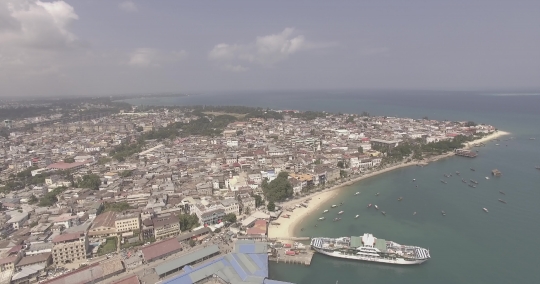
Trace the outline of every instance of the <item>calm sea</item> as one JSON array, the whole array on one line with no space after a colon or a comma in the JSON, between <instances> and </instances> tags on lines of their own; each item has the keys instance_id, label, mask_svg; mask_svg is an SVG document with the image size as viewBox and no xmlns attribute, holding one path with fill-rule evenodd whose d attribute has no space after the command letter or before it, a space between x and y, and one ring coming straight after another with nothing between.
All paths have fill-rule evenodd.
<instances>
[{"instance_id":1,"label":"calm sea","mask_svg":"<svg viewBox=\"0 0 540 284\"><path fill-rule=\"evenodd\" d=\"M285 92L209 94L177 98L145 99L127 100L134 105L242 105L267 107L280 109L323 110L332 112L359 113L366 111L374 115L380 115L419 118L426 117L442 120L470 120L493 125L512 134L479 149L479 156L474 159L454 157L433 163L426 167L408 167L365 180L343 189L338 197L327 202L320 210L329 209L331 204L345 203L339 209L345 211L340 222L318 221L319 213L307 218L301 226L305 229L297 234L303 236L325 236L332 237L358 235L368 232L378 237L403 243L430 248L432 259L419 266L393 266L337 259L316 254L310 267L274 263L270 265L271 278L303 284L320 283L430 283L538 283L540 247L536 242L540 233L538 218L540 214L540 171L534 168L540 164L540 95L495 95L491 93L370 91L319 92ZM479 184L475 189L461 182L461 178L478 180ZM376 204L387 213L386 217L374 209L366 208L369 203ZM490 177L490 171L497 168L504 174L499 178ZM507 204L499 203L498 198L506 200ZM454 175L445 179L444 173ZM361 195L353 196L355 191L360 191ZM441 210L446 211L446 216L441 216ZM447 184L440 183L441 179L447 180ZM482 211L485 206L489 213ZM354 220L356 214L361 216Z\"/></svg>"}]
</instances>

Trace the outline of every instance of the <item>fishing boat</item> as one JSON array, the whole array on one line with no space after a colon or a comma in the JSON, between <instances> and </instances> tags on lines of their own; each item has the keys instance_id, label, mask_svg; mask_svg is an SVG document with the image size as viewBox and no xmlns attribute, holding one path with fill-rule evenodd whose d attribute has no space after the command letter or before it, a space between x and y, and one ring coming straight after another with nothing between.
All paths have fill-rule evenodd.
<instances>
[{"instance_id":1,"label":"fishing boat","mask_svg":"<svg viewBox=\"0 0 540 284\"><path fill-rule=\"evenodd\" d=\"M413 216L417 214L416 210L413 214Z\"/></svg>"},{"instance_id":2,"label":"fishing boat","mask_svg":"<svg viewBox=\"0 0 540 284\"><path fill-rule=\"evenodd\" d=\"M324 218L326 217L320 217L319 220L321 220L321 221L326 219Z\"/></svg>"},{"instance_id":3,"label":"fishing boat","mask_svg":"<svg viewBox=\"0 0 540 284\"><path fill-rule=\"evenodd\" d=\"M337 205L333 205L330 207L334 208L338 206Z\"/></svg>"},{"instance_id":4,"label":"fishing boat","mask_svg":"<svg viewBox=\"0 0 540 284\"><path fill-rule=\"evenodd\" d=\"M398 200L399 201L403 200L403 197L399 197Z\"/></svg>"},{"instance_id":5,"label":"fishing boat","mask_svg":"<svg viewBox=\"0 0 540 284\"><path fill-rule=\"evenodd\" d=\"M447 184L447 182L443 180L441 180L441 183Z\"/></svg>"},{"instance_id":6,"label":"fishing boat","mask_svg":"<svg viewBox=\"0 0 540 284\"><path fill-rule=\"evenodd\" d=\"M371 202L370 205L369 203L367 207L370 208L372 206Z\"/></svg>"},{"instance_id":7,"label":"fishing boat","mask_svg":"<svg viewBox=\"0 0 540 284\"><path fill-rule=\"evenodd\" d=\"M450 177L450 175L446 174L443 175L448 178Z\"/></svg>"},{"instance_id":8,"label":"fishing boat","mask_svg":"<svg viewBox=\"0 0 540 284\"><path fill-rule=\"evenodd\" d=\"M332 221L336 222L334 221L338 221L342 219L340 218L336 218Z\"/></svg>"},{"instance_id":9,"label":"fishing boat","mask_svg":"<svg viewBox=\"0 0 540 284\"><path fill-rule=\"evenodd\" d=\"M460 172L458 171L455 172L456 175L460 175Z\"/></svg>"},{"instance_id":10,"label":"fishing boat","mask_svg":"<svg viewBox=\"0 0 540 284\"><path fill-rule=\"evenodd\" d=\"M447 216L446 215L445 211L441 211L441 213L443 216Z\"/></svg>"},{"instance_id":11,"label":"fishing boat","mask_svg":"<svg viewBox=\"0 0 540 284\"><path fill-rule=\"evenodd\" d=\"M361 192L356 192L355 195L359 195L360 193Z\"/></svg>"},{"instance_id":12,"label":"fishing boat","mask_svg":"<svg viewBox=\"0 0 540 284\"><path fill-rule=\"evenodd\" d=\"M485 179L488 180L489 180L489 177L486 176Z\"/></svg>"},{"instance_id":13,"label":"fishing boat","mask_svg":"<svg viewBox=\"0 0 540 284\"><path fill-rule=\"evenodd\" d=\"M377 205L374 205L375 209L379 210L377 209L379 209Z\"/></svg>"},{"instance_id":14,"label":"fishing boat","mask_svg":"<svg viewBox=\"0 0 540 284\"><path fill-rule=\"evenodd\" d=\"M324 210L323 213L325 213L329 212L329 210Z\"/></svg>"},{"instance_id":15,"label":"fishing boat","mask_svg":"<svg viewBox=\"0 0 540 284\"><path fill-rule=\"evenodd\" d=\"M358 215L356 215L355 218L356 219L360 216Z\"/></svg>"},{"instance_id":16,"label":"fishing boat","mask_svg":"<svg viewBox=\"0 0 540 284\"><path fill-rule=\"evenodd\" d=\"M472 184L468 184L469 187L476 188L476 185Z\"/></svg>"},{"instance_id":17,"label":"fishing boat","mask_svg":"<svg viewBox=\"0 0 540 284\"><path fill-rule=\"evenodd\" d=\"M463 183L467 183L463 178L462 181Z\"/></svg>"},{"instance_id":18,"label":"fishing boat","mask_svg":"<svg viewBox=\"0 0 540 284\"><path fill-rule=\"evenodd\" d=\"M476 184L478 184L478 181L474 180L471 179L470 182Z\"/></svg>"},{"instance_id":19,"label":"fishing boat","mask_svg":"<svg viewBox=\"0 0 540 284\"><path fill-rule=\"evenodd\" d=\"M502 191L499 191L500 194L504 195L506 194Z\"/></svg>"},{"instance_id":20,"label":"fishing boat","mask_svg":"<svg viewBox=\"0 0 540 284\"><path fill-rule=\"evenodd\" d=\"M475 169L474 168L470 168L471 171L475 171Z\"/></svg>"},{"instance_id":21,"label":"fishing boat","mask_svg":"<svg viewBox=\"0 0 540 284\"><path fill-rule=\"evenodd\" d=\"M376 196L379 196L380 194L381 193L376 193Z\"/></svg>"},{"instance_id":22,"label":"fishing boat","mask_svg":"<svg viewBox=\"0 0 540 284\"><path fill-rule=\"evenodd\" d=\"M343 211L339 211L338 214L339 215L343 214L345 212Z\"/></svg>"},{"instance_id":23,"label":"fishing boat","mask_svg":"<svg viewBox=\"0 0 540 284\"><path fill-rule=\"evenodd\" d=\"M484 208L482 208L484 212L485 211L487 214L489 212L488 209Z\"/></svg>"},{"instance_id":24,"label":"fishing boat","mask_svg":"<svg viewBox=\"0 0 540 284\"><path fill-rule=\"evenodd\" d=\"M385 216L386 216L386 212L385 211L381 211L381 213Z\"/></svg>"},{"instance_id":25,"label":"fishing boat","mask_svg":"<svg viewBox=\"0 0 540 284\"><path fill-rule=\"evenodd\" d=\"M507 204L507 202L501 199L498 199L498 201L502 203Z\"/></svg>"}]
</instances>

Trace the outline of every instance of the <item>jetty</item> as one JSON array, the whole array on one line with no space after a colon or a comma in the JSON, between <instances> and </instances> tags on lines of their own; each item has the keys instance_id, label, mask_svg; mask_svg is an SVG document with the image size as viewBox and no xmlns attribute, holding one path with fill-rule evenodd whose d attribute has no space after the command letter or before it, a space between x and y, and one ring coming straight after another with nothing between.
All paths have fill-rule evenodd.
<instances>
[{"instance_id":1,"label":"jetty","mask_svg":"<svg viewBox=\"0 0 540 284\"><path fill-rule=\"evenodd\" d=\"M455 155L460 156L471 158L473 158L477 157L477 153L473 152L469 150L463 149L455 149L454 151Z\"/></svg>"},{"instance_id":2,"label":"jetty","mask_svg":"<svg viewBox=\"0 0 540 284\"><path fill-rule=\"evenodd\" d=\"M310 266L314 253L312 249L307 246L301 249L299 248L284 248L286 247L279 248L275 248L271 249L271 254L269 254L269 260L277 263L298 264L308 266Z\"/></svg>"}]
</instances>

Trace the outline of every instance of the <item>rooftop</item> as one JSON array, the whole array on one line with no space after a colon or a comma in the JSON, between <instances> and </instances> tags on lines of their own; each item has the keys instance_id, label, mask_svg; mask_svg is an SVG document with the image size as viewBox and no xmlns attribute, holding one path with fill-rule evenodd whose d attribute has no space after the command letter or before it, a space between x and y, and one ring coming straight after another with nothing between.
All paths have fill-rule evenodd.
<instances>
[{"instance_id":1,"label":"rooftop","mask_svg":"<svg viewBox=\"0 0 540 284\"><path fill-rule=\"evenodd\" d=\"M141 249L143 254L144 258L147 262L159 257L167 254L173 251L178 251L182 248L176 238L172 238L163 241L154 243Z\"/></svg>"},{"instance_id":2,"label":"rooftop","mask_svg":"<svg viewBox=\"0 0 540 284\"><path fill-rule=\"evenodd\" d=\"M52 239L53 243L61 243L61 242L77 240L85 234L81 232L77 233L62 234L57 236Z\"/></svg>"},{"instance_id":3,"label":"rooftop","mask_svg":"<svg viewBox=\"0 0 540 284\"><path fill-rule=\"evenodd\" d=\"M116 213L112 211L108 211L97 216L94 221L91 227L91 229L97 228L100 227L114 227L115 225L115 221Z\"/></svg>"}]
</instances>

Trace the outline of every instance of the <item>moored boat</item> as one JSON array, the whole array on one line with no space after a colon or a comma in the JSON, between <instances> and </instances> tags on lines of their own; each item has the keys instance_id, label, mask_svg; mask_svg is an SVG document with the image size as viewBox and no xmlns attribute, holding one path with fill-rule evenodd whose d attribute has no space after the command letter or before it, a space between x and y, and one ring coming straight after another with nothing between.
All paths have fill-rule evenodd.
<instances>
[{"instance_id":1,"label":"moored boat","mask_svg":"<svg viewBox=\"0 0 540 284\"><path fill-rule=\"evenodd\" d=\"M475 171L475 169L474 168L470 168L471 171Z\"/></svg>"},{"instance_id":2,"label":"moored boat","mask_svg":"<svg viewBox=\"0 0 540 284\"><path fill-rule=\"evenodd\" d=\"M339 211L338 214L339 215L343 214L345 212L343 211Z\"/></svg>"},{"instance_id":3,"label":"moored boat","mask_svg":"<svg viewBox=\"0 0 540 284\"><path fill-rule=\"evenodd\" d=\"M501 199L498 199L498 201L502 203L507 204L507 202Z\"/></svg>"},{"instance_id":4,"label":"moored boat","mask_svg":"<svg viewBox=\"0 0 540 284\"><path fill-rule=\"evenodd\" d=\"M359 195L360 193L361 192L356 192L355 195Z\"/></svg>"},{"instance_id":5,"label":"moored boat","mask_svg":"<svg viewBox=\"0 0 540 284\"><path fill-rule=\"evenodd\" d=\"M443 216L447 216L446 215L445 211L441 211L441 213Z\"/></svg>"},{"instance_id":6,"label":"moored boat","mask_svg":"<svg viewBox=\"0 0 540 284\"><path fill-rule=\"evenodd\" d=\"M499 191L500 194L504 195L506 194L502 191Z\"/></svg>"},{"instance_id":7,"label":"moored boat","mask_svg":"<svg viewBox=\"0 0 540 284\"><path fill-rule=\"evenodd\" d=\"M417 214L416 210L413 214L413 216Z\"/></svg>"},{"instance_id":8,"label":"moored boat","mask_svg":"<svg viewBox=\"0 0 540 284\"><path fill-rule=\"evenodd\" d=\"M320 217L319 220L325 220L325 217Z\"/></svg>"},{"instance_id":9,"label":"moored boat","mask_svg":"<svg viewBox=\"0 0 540 284\"><path fill-rule=\"evenodd\" d=\"M443 180L439 180L441 181L441 183L447 184L447 182Z\"/></svg>"},{"instance_id":10,"label":"moored boat","mask_svg":"<svg viewBox=\"0 0 540 284\"><path fill-rule=\"evenodd\" d=\"M324 210L323 213L325 213L329 212L329 210Z\"/></svg>"},{"instance_id":11,"label":"moored boat","mask_svg":"<svg viewBox=\"0 0 540 284\"><path fill-rule=\"evenodd\" d=\"M338 206L337 205L333 205L330 207L334 208Z\"/></svg>"},{"instance_id":12,"label":"moored boat","mask_svg":"<svg viewBox=\"0 0 540 284\"><path fill-rule=\"evenodd\" d=\"M356 219L360 216L358 215L356 215L355 218Z\"/></svg>"},{"instance_id":13,"label":"moored boat","mask_svg":"<svg viewBox=\"0 0 540 284\"><path fill-rule=\"evenodd\" d=\"M311 245L312 249L319 253L329 256L339 258L376 262L391 264L421 264L430 258L429 250L420 247L407 245L402 245L394 242L376 238L371 234L365 234L362 236L356 236L336 238L326 238L320 237L311 239Z\"/></svg>"},{"instance_id":14,"label":"moored boat","mask_svg":"<svg viewBox=\"0 0 540 284\"><path fill-rule=\"evenodd\" d=\"M399 201L403 200L403 197L399 197L398 200Z\"/></svg>"},{"instance_id":15,"label":"moored boat","mask_svg":"<svg viewBox=\"0 0 540 284\"><path fill-rule=\"evenodd\" d=\"M386 212L385 211L381 211L381 213L385 216L386 216Z\"/></svg>"},{"instance_id":16,"label":"moored boat","mask_svg":"<svg viewBox=\"0 0 540 284\"><path fill-rule=\"evenodd\" d=\"M484 212L485 211L487 214L489 212L488 209L484 208L482 208Z\"/></svg>"},{"instance_id":17,"label":"moored boat","mask_svg":"<svg viewBox=\"0 0 540 284\"><path fill-rule=\"evenodd\" d=\"M369 203L367 207L370 208L372 206L371 202L370 205Z\"/></svg>"},{"instance_id":18,"label":"moored boat","mask_svg":"<svg viewBox=\"0 0 540 284\"><path fill-rule=\"evenodd\" d=\"M377 205L374 205L375 209L379 210L377 209L379 209Z\"/></svg>"}]
</instances>

